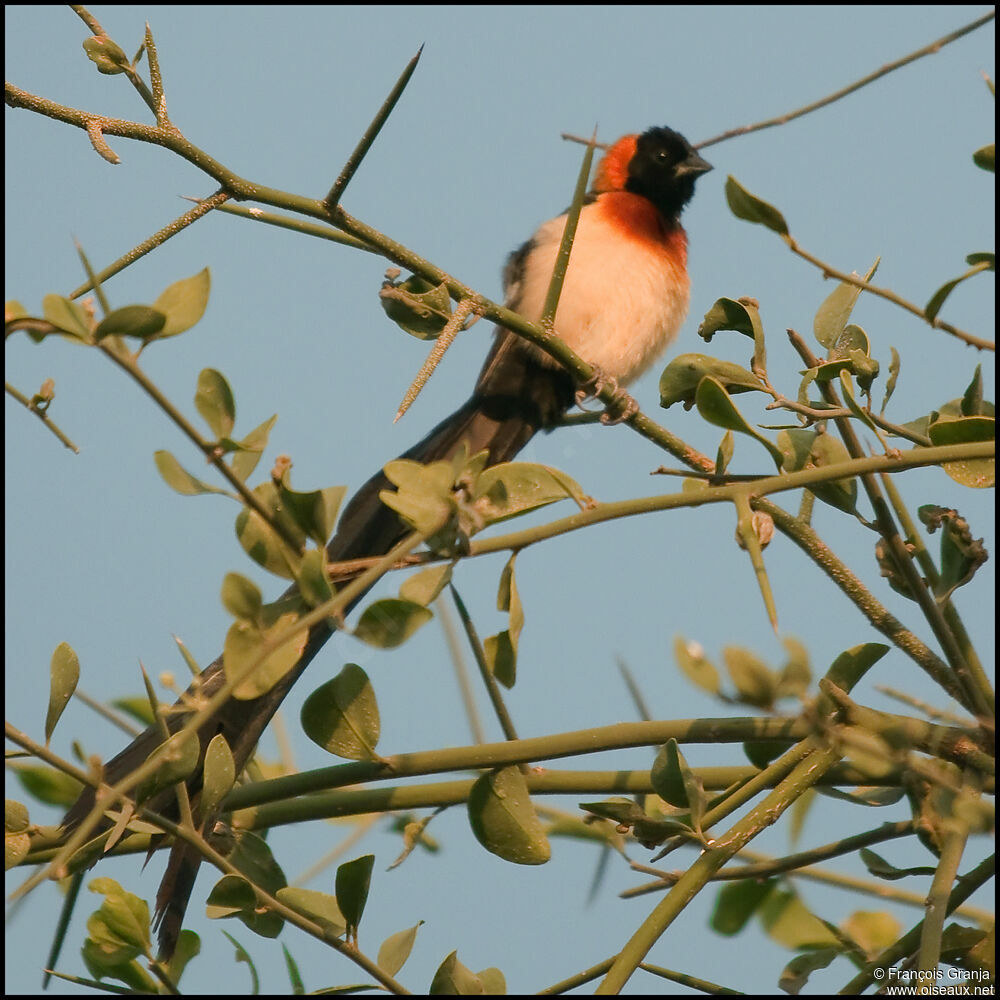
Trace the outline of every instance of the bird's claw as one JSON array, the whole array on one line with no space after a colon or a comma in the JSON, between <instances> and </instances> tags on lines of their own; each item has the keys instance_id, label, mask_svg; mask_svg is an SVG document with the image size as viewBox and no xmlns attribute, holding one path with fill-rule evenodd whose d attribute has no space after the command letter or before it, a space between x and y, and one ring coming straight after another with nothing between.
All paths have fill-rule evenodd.
<instances>
[{"instance_id":1,"label":"bird's claw","mask_svg":"<svg viewBox=\"0 0 1000 1000\"><path fill-rule=\"evenodd\" d=\"M611 401L606 404L605 409L600 418L601 423L608 427L628 420L638 412L639 406L636 400L617 384L617 379L596 368L591 377L579 385L575 395L577 405L582 408L585 401L597 396L609 387L613 394Z\"/></svg>"}]
</instances>

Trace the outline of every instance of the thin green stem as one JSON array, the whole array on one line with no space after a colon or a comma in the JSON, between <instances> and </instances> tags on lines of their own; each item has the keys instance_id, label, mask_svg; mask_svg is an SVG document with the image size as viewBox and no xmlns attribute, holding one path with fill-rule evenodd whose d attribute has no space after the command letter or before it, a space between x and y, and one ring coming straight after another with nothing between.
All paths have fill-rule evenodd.
<instances>
[{"instance_id":1,"label":"thin green stem","mask_svg":"<svg viewBox=\"0 0 1000 1000\"><path fill-rule=\"evenodd\" d=\"M516 729L507 709L499 685L486 659L485 652L472 619L454 584L449 584L449 588L476 662L486 691L505 737L509 741L518 741ZM526 766L526 762L521 764L522 768Z\"/></svg>"},{"instance_id":2,"label":"thin green stem","mask_svg":"<svg viewBox=\"0 0 1000 1000\"><path fill-rule=\"evenodd\" d=\"M80 449L48 416L46 410L34 404L32 400L9 383L5 382L5 392L23 405L29 412L33 413L64 446L76 454L80 454Z\"/></svg>"},{"instance_id":3,"label":"thin green stem","mask_svg":"<svg viewBox=\"0 0 1000 1000\"><path fill-rule=\"evenodd\" d=\"M842 561L838 559L812 527L789 514L777 505L765 500L758 503L758 508L770 514L780 530L807 554L854 604L875 628L926 672L930 677L953 697L960 699L962 692L948 666L913 632L888 611Z\"/></svg>"},{"instance_id":4,"label":"thin green stem","mask_svg":"<svg viewBox=\"0 0 1000 1000\"><path fill-rule=\"evenodd\" d=\"M719 985L692 975L664 968L660 966L644 962L639 965L640 969L658 977L696 991L710 995L744 995L741 991Z\"/></svg>"},{"instance_id":5,"label":"thin green stem","mask_svg":"<svg viewBox=\"0 0 1000 1000\"><path fill-rule=\"evenodd\" d=\"M991 11L959 29L944 36L906 56L892 62L821 99L771 119L729 130L699 143L696 148L703 148L729 139L776 126L782 125L827 106L855 92L886 75L923 57L935 54L945 46L995 19L995 12Z\"/></svg>"},{"instance_id":6,"label":"thin green stem","mask_svg":"<svg viewBox=\"0 0 1000 1000\"><path fill-rule=\"evenodd\" d=\"M406 392L394 418L394 423L404 415L427 383L456 337L465 327L466 320L474 313L474 305L471 299L462 299L457 305L451 317L435 340L426 360Z\"/></svg>"},{"instance_id":7,"label":"thin green stem","mask_svg":"<svg viewBox=\"0 0 1000 1000\"><path fill-rule=\"evenodd\" d=\"M980 350L995 351L995 342L971 334L941 320L927 315L924 308L904 299L892 290L873 285L857 275L842 272L803 249L791 235L785 235L781 237L793 252L822 271L824 276L852 285L864 291L886 300L916 316L934 328L947 333Z\"/></svg>"},{"instance_id":8,"label":"thin green stem","mask_svg":"<svg viewBox=\"0 0 1000 1000\"><path fill-rule=\"evenodd\" d=\"M259 208L230 203L216 205L216 211L251 221L289 230L304 235L325 240L365 252L380 255L380 250L361 240L333 228L327 223L315 223L263 210ZM199 204L203 199L189 198Z\"/></svg>"},{"instance_id":9,"label":"thin green stem","mask_svg":"<svg viewBox=\"0 0 1000 1000\"><path fill-rule=\"evenodd\" d=\"M896 566L902 574L912 595L933 632L956 679L963 706L985 718L992 718L993 706L974 682L967 662L960 646L945 620L940 607L919 573L908 551L880 487L878 477L865 471L859 478L873 508L879 532L889 548ZM857 437L852 419L837 418L835 423L849 454L855 459L864 457L865 451ZM809 367L815 367L819 361L802 339L790 329L788 335L793 346ZM839 406L839 398L832 382L823 382L820 387L825 400L834 407Z\"/></svg>"},{"instance_id":10,"label":"thin green stem","mask_svg":"<svg viewBox=\"0 0 1000 1000\"><path fill-rule=\"evenodd\" d=\"M77 298L95 288L95 281L100 284L121 271L142 257L163 244L199 219L215 209L220 208L229 197L226 192L220 190L204 200L199 201L197 205L127 252L96 275L70 293L70 298Z\"/></svg>"},{"instance_id":11,"label":"thin green stem","mask_svg":"<svg viewBox=\"0 0 1000 1000\"><path fill-rule=\"evenodd\" d=\"M560 244L544 302L540 324L544 330L552 332L559 301L568 267L574 239L581 211L587 190L593 159L595 134L584 155L570 207L566 214L566 220Z\"/></svg>"},{"instance_id":12,"label":"thin green stem","mask_svg":"<svg viewBox=\"0 0 1000 1000\"><path fill-rule=\"evenodd\" d=\"M422 45L415 56L410 60L357 145L323 202L331 208L338 204L348 184L384 125L410 80L418 64L423 50Z\"/></svg>"},{"instance_id":13,"label":"thin green stem","mask_svg":"<svg viewBox=\"0 0 1000 1000\"><path fill-rule=\"evenodd\" d=\"M751 810L728 831L712 843L658 904L622 948L596 992L600 995L613 995L621 991L655 943L712 878L733 856L762 831L777 821L785 810L837 763L837 755L834 751L815 747L795 768L790 775L757 806Z\"/></svg>"},{"instance_id":14,"label":"thin green stem","mask_svg":"<svg viewBox=\"0 0 1000 1000\"><path fill-rule=\"evenodd\" d=\"M918 530L891 476L881 473L880 479L908 542L914 546L914 555L931 591L935 591L939 575L935 564L924 542L923 535ZM980 692L983 701L993 705L995 695L990 681L956 607L950 597L941 606L941 613L947 626L961 649L969 670L972 681Z\"/></svg>"},{"instance_id":15,"label":"thin green stem","mask_svg":"<svg viewBox=\"0 0 1000 1000\"><path fill-rule=\"evenodd\" d=\"M477 744L486 743L486 733L476 703L470 676L450 607L446 601L440 599L435 602L439 621L454 669L456 680L473 741Z\"/></svg>"},{"instance_id":16,"label":"thin green stem","mask_svg":"<svg viewBox=\"0 0 1000 1000\"><path fill-rule=\"evenodd\" d=\"M920 944L917 959L917 968L920 975L917 984L917 994L937 993L937 977L936 973L941 959L942 937L950 897L966 845L969 831L956 817L944 835L939 862L926 899L926 913L920 937Z\"/></svg>"},{"instance_id":17,"label":"thin green stem","mask_svg":"<svg viewBox=\"0 0 1000 1000\"><path fill-rule=\"evenodd\" d=\"M919 946L922 937L924 924L922 920L869 963L839 991L840 995L859 995L875 982L884 983L889 969L914 952ZM995 854L983 860L969 875L959 877L957 885L951 890L946 907L946 915L950 915L972 895L995 876Z\"/></svg>"},{"instance_id":18,"label":"thin green stem","mask_svg":"<svg viewBox=\"0 0 1000 1000\"><path fill-rule=\"evenodd\" d=\"M281 520L273 516L254 492L249 489L224 460L222 455L213 443L206 441L194 427L146 374L127 350L114 348L108 345L107 339L96 346L131 377L153 400L209 461L233 488L246 506L253 511L294 551L300 551L301 543Z\"/></svg>"}]
</instances>

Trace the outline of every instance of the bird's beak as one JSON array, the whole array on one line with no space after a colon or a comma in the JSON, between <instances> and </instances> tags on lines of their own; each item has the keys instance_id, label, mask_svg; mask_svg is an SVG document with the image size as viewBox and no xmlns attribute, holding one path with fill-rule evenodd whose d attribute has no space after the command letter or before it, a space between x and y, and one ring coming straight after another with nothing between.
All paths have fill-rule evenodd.
<instances>
[{"instance_id":1,"label":"bird's beak","mask_svg":"<svg viewBox=\"0 0 1000 1000\"><path fill-rule=\"evenodd\" d=\"M700 156L696 151L692 151L687 158L678 165L677 170L678 177L691 176L696 178L701 175L713 169L712 165Z\"/></svg>"}]
</instances>

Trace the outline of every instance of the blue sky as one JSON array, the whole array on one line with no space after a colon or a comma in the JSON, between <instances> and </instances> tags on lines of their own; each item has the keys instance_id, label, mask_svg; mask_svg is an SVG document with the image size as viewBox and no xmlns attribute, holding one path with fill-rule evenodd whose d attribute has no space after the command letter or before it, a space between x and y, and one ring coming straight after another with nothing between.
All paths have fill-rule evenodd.
<instances>
[{"instance_id":1,"label":"blue sky","mask_svg":"<svg viewBox=\"0 0 1000 1000\"><path fill-rule=\"evenodd\" d=\"M696 142L808 103L982 15L982 6L118 6L92 8L107 30L131 55L148 19L157 40L172 120L190 139L245 178L307 196L324 195L406 61L424 44L420 68L344 197L344 208L494 298L505 254L569 202L582 152L559 133L597 130L602 140L666 123ZM176 428L104 359L54 340L37 347L19 335L7 347L7 380L30 394L49 376L57 383L52 417L82 448L75 457L12 401L6 411L7 718L40 735L51 650L65 640L81 655L84 688L98 699L139 692L138 666L185 675L172 635L209 663L229 624L217 594L226 571L249 572L268 593L281 586L252 571L233 538L234 509L219 497L180 498L162 484L150 456L163 447L198 469ZM995 75L991 25L811 116L705 150L716 170L702 179L684 220L690 236L691 312L673 352L706 351L746 365L745 345L720 336L707 347L695 336L699 319L718 297L751 295L760 302L773 380L794 396L801 364L785 344L786 327L809 336L815 311L833 287L770 233L732 217L722 191L727 174L781 209L800 244L842 270L863 272L880 257L879 283L918 303L965 268L965 254L995 247L992 177L971 165L971 152L994 139L994 107L981 74ZM198 371L218 367L234 387L239 432L279 413L261 472L282 452L292 456L296 488L359 484L465 398L488 344L485 323L461 338L410 413L395 426L391 418L428 349L386 320L376 297L386 262L328 243L219 215L205 220L106 285L113 303L151 302L167 284L210 266L212 301L201 325L143 355L149 374L189 415ZM517 571L526 620L512 711L525 736L635 719L615 661L630 665L656 718L694 718L727 712L680 677L671 648L676 634L699 641L717 663L724 645L741 645L780 665L786 636L805 641L817 674L844 648L880 638L838 591L782 539L765 553L781 620L777 637L765 618L747 558L733 545L733 512L720 506L616 522L521 554ZM361 945L373 951L386 935L425 919L403 980L418 993L451 949L471 968L502 967L511 993L536 991L618 950L652 905L615 896L638 879L615 865L588 906L594 853L562 842L544 869L516 869L482 852L456 809L433 825L446 850L385 873L399 843L381 833L362 844L379 858ZM120 166L101 161L80 131L9 108L6 113L6 296L35 307L49 291L66 293L82 281L73 239L101 266L184 212L183 195L209 195L213 183L163 149L113 139ZM439 627L431 624L403 649L384 654L338 635L310 669L284 713L300 768L334 762L297 733L300 700L349 660L369 671L381 702L385 753L470 742ZM65 6L5 7L7 80L69 106L147 122L148 114L124 79L100 76L81 50L86 28ZM892 345L904 359L891 415L902 423L961 394L981 361L988 399L994 399L994 360L879 300L863 298L856 313L886 371ZM525 456L563 469L600 500L673 492L679 483L648 474L669 458L626 428L582 427L537 439ZM730 942L704 932L712 892L655 948L650 960L751 992L768 993L787 958L754 929ZM36 992L57 893L43 886L8 925L7 992ZM847 516L818 504L814 526L889 608L929 641L912 605L885 588L871 554L874 539ZM964 490L936 470L899 477L906 501L957 507L993 549L993 493ZM188 990L242 991L246 971L192 904L207 955L188 974ZM502 557L463 566L458 582L485 635L504 626L494 601ZM985 663L994 663L992 563L956 599ZM989 275L960 286L941 314L958 327L992 337L994 286ZM340 841L349 827L319 824L272 838L291 878ZM720 435L690 413L657 408L657 366L632 389L646 412L711 455ZM52 745L67 754L73 737L107 757L121 737L84 707L72 705ZM357 980L352 969L286 934L313 987ZM904 656L891 652L873 681L938 701L936 692ZM265 992L285 990L279 946L227 925L262 960ZM879 902L805 886L806 900L831 921ZM161 867L125 860L103 871L150 896ZM735 471L766 472L766 454L747 439L737 442ZM833 828L828 805L807 821L801 845L825 843ZM579 767L646 767L651 755L638 750ZM734 761L735 751L697 747L688 756L697 765ZM838 805L844 831L905 815L858 816ZM787 830L762 837L762 850L787 850ZM844 965L813 981L834 988L846 978ZM865 703L897 708L867 684ZM747 404L751 420L781 422ZM907 927L919 911L894 910ZM646 979L633 992L666 990Z\"/></svg>"}]
</instances>

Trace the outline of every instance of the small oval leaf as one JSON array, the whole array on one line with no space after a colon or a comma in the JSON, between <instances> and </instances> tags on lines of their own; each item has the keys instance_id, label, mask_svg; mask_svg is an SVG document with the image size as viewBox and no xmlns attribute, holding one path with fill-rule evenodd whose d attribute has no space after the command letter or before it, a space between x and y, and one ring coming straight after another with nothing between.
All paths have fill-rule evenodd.
<instances>
[{"instance_id":1,"label":"small oval leaf","mask_svg":"<svg viewBox=\"0 0 1000 1000\"><path fill-rule=\"evenodd\" d=\"M311 693L306 699L301 712L302 726L309 738L328 752L350 760L378 760L375 750L380 734L380 717L374 692L367 674L359 665L348 663L338 675Z\"/></svg>"},{"instance_id":2,"label":"small oval leaf","mask_svg":"<svg viewBox=\"0 0 1000 1000\"><path fill-rule=\"evenodd\" d=\"M787 224L781 212L773 206L753 195L739 184L733 177L729 176L726 183L725 192L729 208L737 217L753 223L761 224L782 236L787 236L789 232Z\"/></svg>"},{"instance_id":3,"label":"small oval leaf","mask_svg":"<svg viewBox=\"0 0 1000 1000\"><path fill-rule=\"evenodd\" d=\"M468 799L468 809L471 827L477 839L487 850L503 859L517 864L536 865L545 863L551 858L551 850L543 828L531 801L524 776L517 767L512 766L494 770L481 775L474 784Z\"/></svg>"},{"instance_id":4,"label":"small oval leaf","mask_svg":"<svg viewBox=\"0 0 1000 1000\"><path fill-rule=\"evenodd\" d=\"M58 645L53 653L50 664L50 687L49 700L45 723L45 741L47 745L62 713L75 691L79 679L80 667L77 655L70 645L64 642Z\"/></svg>"}]
</instances>

